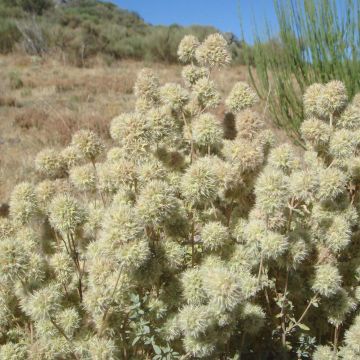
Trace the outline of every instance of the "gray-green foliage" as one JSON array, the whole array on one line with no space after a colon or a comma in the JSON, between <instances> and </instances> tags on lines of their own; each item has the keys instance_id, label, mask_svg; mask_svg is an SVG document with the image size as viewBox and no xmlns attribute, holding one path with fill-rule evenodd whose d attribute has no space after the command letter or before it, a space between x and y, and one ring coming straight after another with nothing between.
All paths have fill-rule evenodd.
<instances>
[{"instance_id":1,"label":"gray-green foliage","mask_svg":"<svg viewBox=\"0 0 360 360\"><path fill-rule=\"evenodd\" d=\"M299 129L304 118L302 103L302 94L308 86L316 82L321 83L336 79L340 80L345 84L350 97L360 90L359 35L359 10L360 2L356 0L273 0L279 27L277 35L268 28L265 38L259 31L255 36L256 40L254 46L248 48L249 52L245 57L249 66L249 72L252 84L257 90L261 98L268 101L268 108L276 124L284 128L299 141Z\"/></svg>"},{"instance_id":2,"label":"gray-green foliage","mask_svg":"<svg viewBox=\"0 0 360 360\"><path fill-rule=\"evenodd\" d=\"M186 27L174 24L170 26L155 26L148 24L137 14L118 7L114 3L95 0L71 0L62 5L52 7L54 0L0 0L0 52L5 53L10 52L20 41L29 53L29 41L32 45L40 43L40 52L37 48L37 55L43 55L44 51L61 51L68 61L77 65L84 66L95 55L101 56L110 63L115 59L122 59L127 58L139 60L173 63L177 61L177 48L182 38L187 34L193 34L201 40L211 33L216 31L215 27L194 25ZM232 35L230 49L236 63L244 63L241 43Z\"/></svg>"},{"instance_id":3,"label":"gray-green foliage","mask_svg":"<svg viewBox=\"0 0 360 360\"><path fill-rule=\"evenodd\" d=\"M192 65L192 70L183 72L185 86L173 83L161 85L151 69L142 69L135 84L136 108L132 113L122 114L112 121L110 133L115 143L106 147L95 133L83 130L74 134L71 144L63 150L45 149L35 158L40 182L33 180L16 185L11 196L9 218L0 220L0 359L119 359L236 358L242 354L244 358L254 359L267 353L278 359L289 357L310 358L316 345L315 359L360 357L358 309L360 298L360 257L358 224L360 167L358 158L360 122L357 98L348 105L344 86L339 81L321 85L325 91L305 93L305 112L311 117L305 121L302 130L307 149L301 159L288 143L274 147L274 141L260 115L249 109L257 100L255 92L244 83L237 83L226 100L222 99L210 74L226 65L230 59L226 41L217 33L202 42L192 36L185 37L178 50L179 59ZM234 113L236 132L225 138L225 124L215 113L222 104ZM346 115L351 107L353 116Z\"/></svg>"}]
</instances>

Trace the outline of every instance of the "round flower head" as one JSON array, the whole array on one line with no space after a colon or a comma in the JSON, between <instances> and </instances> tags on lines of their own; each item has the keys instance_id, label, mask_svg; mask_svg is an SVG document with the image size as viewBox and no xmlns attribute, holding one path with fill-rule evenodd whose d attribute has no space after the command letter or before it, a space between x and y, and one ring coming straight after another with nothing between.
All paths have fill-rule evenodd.
<instances>
[{"instance_id":1,"label":"round flower head","mask_svg":"<svg viewBox=\"0 0 360 360\"><path fill-rule=\"evenodd\" d=\"M349 223L343 216L338 215L334 217L331 226L327 230L325 236L325 243L328 248L334 252L338 252L342 250L350 243L351 239L351 227Z\"/></svg>"},{"instance_id":2,"label":"round flower head","mask_svg":"<svg viewBox=\"0 0 360 360\"><path fill-rule=\"evenodd\" d=\"M35 166L38 171L43 174L51 178L62 177L64 174L65 166L63 159L59 153L59 152L53 149L44 149L37 154L35 161Z\"/></svg>"},{"instance_id":3,"label":"round flower head","mask_svg":"<svg viewBox=\"0 0 360 360\"><path fill-rule=\"evenodd\" d=\"M194 61L195 51L197 49L200 44L199 40L195 36L191 35L185 35L179 44L178 50L177 52L179 60L184 63L188 63Z\"/></svg>"},{"instance_id":4,"label":"round flower head","mask_svg":"<svg viewBox=\"0 0 360 360\"><path fill-rule=\"evenodd\" d=\"M139 114L133 113L125 113L115 118L111 122L110 129L110 133L111 137L121 145L124 149L126 151L131 154L134 153L134 154L146 152L146 150L149 144L149 133L148 124L146 120L145 116Z\"/></svg>"},{"instance_id":5,"label":"round flower head","mask_svg":"<svg viewBox=\"0 0 360 360\"><path fill-rule=\"evenodd\" d=\"M136 97L145 99L153 104L157 102L159 97L159 80L154 74L152 70L147 68L143 68L138 74L134 87L134 92Z\"/></svg>"},{"instance_id":6,"label":"round flower head","mask_svg":"<svg viewBox=\"0 0 360 360\"><path fill-rule=\"evenodd\" d=\"M287 179L284 174L277 170L270 169L266 169L258 178L256 182L255 188L255 192L257 204L262 211L266 214L270 214L282 208L286 204L288 195L288 183Z\"/></svg>"},{"instance_id":7,"label":"round flower head","mask_svg":"<svg viewBox=\"0 0 360 360\"><path fill-rule=\"evenodd\" d=\"M234 113L237 113L256 104L258 100L257 94L255 92L247 83L243 82L237 82L232 89L225 102L226 105L229 110Z\"/></svg>"},{"instance_id":8,"label":"round flower head","mask_svg":"<svg viewBox=\"0 0 360 360\"><path fill-rule=\"evenodd\" d=\"M10 199L10 216L14 222L18 224L24 224L28 223L31 219L37 212L37 204L35 191L34 186L27 182L23 182L15 186L11 194Z\"/></svg>"},{"instance_id":9,"label":"round flower head","mask_svg":"<svg viewBox=\"0 0 360 360\"><path fill-rule=\"evenodd\" d=\"M225 161L221 159L214 156L213 159L213 164L215 172L220 182L219 187L219 197L226 197L228 191L232 189L237 189L244 185L243 174L239 170L238 166L234 166L231 162Z\"/></svg>"},{"instance_id":10,"label":"round flower head","mask_svg":"<svg viewBox=\"0 0 360 360\"><path fill-rule=\"evenodd\" d=\"M52 316L59 310L60 306L61 295L58 289L55 285L50 285L36 291L23 301L21 303L23 309L34 321L38 321L48 319Z\"/></svg>"},{"instance_id":11,"label":"round flower head","mask_svg":"<svg viewBox=\"0 0 360 360\"><path fill-rule=\"evenodd\" d=\"M162 103L171 107L173 110L178 111L183 109L183 108L187 103L189 99L189 95L187 91L178 84L174 83L167 83L160 88L160 98Z\"/></svg>"},{"instance_id":12,"label":"round flower head","mask_svg":"<svg viewBox=\"0 0 360 360\"><path fill-rule=\"evenodd\" d=\"M206 306L202 305L198 306L190 305L185 305L179 314L179 325L183 333L191 336L196 338L205 333L211 323L210 312Z\"/></svg>"},{"instance_id":13,"label":"round flower head","mask_svg":"<svg viewBox=\"0 0 360 360\"><path fill-rule=\"evenodd\" d=\"M182 77L186 86L190 87L196 83L199 79L204 78L208 78L209 76L209 70L205 67L199 67L195 65L188 65L183 68L182 73Z\"/></svg>"},{"instance_id":14,"label":"round flower head","mask_svg":"<svg viewBox=\"0 0 360 360\"><path fill-rule=\"evenodd\" d=\"M96 239L96 237L98 232L102 227L102 223L105 211L103 207L90 203L86 210L87 214L87 218L85 223L83 227L84 232L84 236L91 239Z\"/></svg>"},{"instance_id":15,"label":"round flower head","mask_svg":"<svg viewBox=\"0 0 360 360\"><path fill-rule=\"evenodd\" d=\"M341 359L352 360L358 360L359 353L355 352L350 348L347 346L345 346L340 348L338 353Z\"/></svg>"},{"instance_id":16,"label":"round flower head","mask_svg":"<svg viewBox=\"0 0 360 360\"><path fill-rule=\"evenodd\" d=\"M204 249L210 250L211 251L215 251L221 249L229 240L229 235L227 227L226 227L219 222L210 222L205 225L201 231L201 237Z\"/></svg>"},{"instance_id":17,"label":"round flower head","mask_svg":"<svg viewBox=\"0 0 360 360\"><path fill-rule=\"evenodd\" d=\"M286 250L288 246L288 242L286 237L283 235L272 231L268 231L261 239L261 247L262 253L266 258L270 258L275 259L282 255Z\"/></svg>"},{"instance_id":18,"label":"round flower head","mask_svg":"<svg viewBox=\"0 0 360 360\"><path fill-rule=\"evenodd\" d=\"M313 197L316 191L318 183L318 179L312 172L308 171L295 171L291 173L289 180L289 187L290 195L295 197L305 202L309 202Z\"/></svg>"},{"instance_id":19,"label":"round flower head","mask_svg":"<svg viewBox=\"0 0 360 360\"><path fill-rule=\"evenodd\" d=\"M125 149L124 149L120 147L114 147L110 149L109 149L107 153L107 158L108 162L116 162L123 159L127 157L127 153L126 153Z\"/></svg>"},{"instance_id":20,"label":"round flower head","mask_svg":"<svg viewBox=\"0 0 360 360\"><path fill-rule=\"evenodd\" d=\"M80 164L82 156L78 148L74 146L67 146L62 150L60 154L64 164L67 170L68 170L72 167Z\"/></svg>"},{"instance_id":21,"label":"round flower head","mask_svg":"<svg viewBox=\"0 0 360 360\"><path fill-rule=\"evenodd\" d=\"M18 277L22 278L26 277L29 270L29 250L25 248L24 244L17 238L9 238L3 239L0 243L0 267L1 271L0 278L2 281L6 280L10 280L15 281Z\"/></svg>"},{"instance_id":22,"label":"round flower head","mask_svg":"<svg viewBox=\"0 0 360 360\"><path fill-rule=\"evenodd\" d=\"M331 129L329 125L322 121L318 119L314 118L309 118L302 123L300 131L303 138L306 142L317 149L320 149L327 145L330 139L331 133Z\"/></svg>"},{"instance_id":23,"label":"round flower head","mask_svg":"<svg viewBox=\"0 0 360 360\"><path fill-rule=\"evenodd\" d=\"M27 360L28 358L28 351L27 347L22 344L18 344L10 342L9 342L1 346L0 347L0 358L3 360Z\"/></svg>"},{"instance_id":24,"label":"round flower head","mask_svg":"<svg viewBox=\"0 0 360 360\"><path fill-rule=\"evenodd\" d=\"M85 212L81 207L77 200L68 194L59 194L51 201L49 208L49 219L50 223L54 229L62 233L67 234L73 234L77 229L85 220Z\"/></svg>"},{"instance_id":25,"label":"round flower head","mask_svg":"<svg viewBox=\"0 0 360 360\"><path fill-rule=\"evenodd\" d=\"M317 101L320 94L323 91L324 85L318 83L314 83L307 88L304 94L303 99L304 110L305 114L307 117L316 116L318 115L317 106Z\"/></svg>"},{"instance_id":26,"label":"round flower head","mask_svg":"<svg viewBox=\"0 0 360 360\"><path fill-rule=\"evenodd\" d=\"M348 171L351 177L352 178L356 181L358 181L360 178L360 157L358 156L352 158L347 160L346 163Z\"/></svg>"},{"instance_id":27,"label":"round flower head","mask_svg":"<svg viewBox=\"0 0 360 360\"><path fill-rule=\"evenodd\" d=\"M347 347L358 355L360 354L360 344L359 340L360 336L360 317L358 314L354 322L346 332L345 335L345 343Z\"/></svg>"},{"instance_id":28,"label":"round flower head","mask_svg":"<svg viewBox=\"0 0 360 360\"><path fill-rule=\"evenodd\" d=\"M351 157L355 154L357 144L360 143L355 133L351 130L341 129L343 130L338 130L334 132L331 138L329 146L329 153L336 158L341 160L345 160Z\"/></svg>"},{"instance_id":29,"label":"round flower head","mask_svg":"<svg viewBox=\"0 0 360 360\"><path fill-rule=\"evenodd\" d=\"M117 262L127 271L134 271L140 268L148 261L152 254L150 250L148 241L143 239L139 239L141 240L136 240L126 244L124 244L117 250L116 257Z\"/></svg>"},{"instance_id":30,"label":"round flower head","mask_svg":"<svg viewBox=\"0 0 360 360\"><path fill-rule=\"evenodd\" d=\"M243 308L241 312L241 325L244 331L249 334L256 334L264 326L265 322L265 314L261 307L261 306L247 302Z\"/></svg>"},{"instance_id":31,"label":"round flower head","mask_svg":"<svg viewBox=\"0 0 360 360\"><path fill-rule=\"evenodd\" d=\"M209 267L205 266L203 272L203 279L204 289L212 304L220 311L232 311L244 298L242 291L242 284L238 275L227 269L224 265Z\"/></svg>"},{"instance_id":32,"label":"round flower head","mask_svg":"<svg viewBox=\"0 0 360 360\"><path fill-rule=\"evenodd\" d=\"M44 212L46 212L48 206L51 200L55 195L58 190L58 188L56 182L50 180L46 180L37 184L35 191L37 202L40 210Z\"/></svg>"},{"instance_id":33,"label":"round flower head","mask_svg":"<svg viewBox=\"0 0 360 360\"><path fill-rule=\"evenodd\" d=\"M360 93L358 93L354 95L352 102L353 105L360 107Z\"/></svg>"},{"instance_id":34,"label":"round flower head","mask_svg":"<svg viewBox=\"0 0 360 360\"><path fill-rule=\"evenodd\" d=\"M184 107L184 111L185 115L189 118L192 118L198 116L202 111L203 110L200 103L199 102L196 95L192 93L189 100L188 104Z\"/></svg>"},{"instance_id":35,"label":"round flower head","mask_svg":"<svg viewBox=\"0 0 360 360\"><path fill-rule=\"evenodd\" d=\"M324 169L319 172L319 188L317 194L320 200L333 200L339 195L345 191L345 187L347 179L345 174L340 170L331 166L330 168Z\"/></svg>"},{"instance_id":36,"label":"round flower head","mask_svg":"<svg viewBox=\"0 0 360 360\"><path fill-rule=\"evenodd\" d=\"M139 179L142 184L145 184L150 181L155 179L160 180L164 180L168 174L168 171L164 166L162 162L154 158L151 158L147 161L146 161L139 166L138 171L138 175Z\"/></svg>"},{"instance_id":37,"label":"round flower head","mask_svg":"<svg viewBox=\"0 0 360 360\"><path fill-rule=\"evenodd\" d=\"M193 268L185 271L182 275L181 280L183 292L183 295L188 304L196 305L200 305L205 303L207 299L206 293L204 292L201 272L200 272L198 268Z\"/></svg>"},{"instance_id":38,"label":"round flower head","mask_svg":"<svg viewBox=\"0 0 360 360\"><path fill-rule=\"evenodd\" d=\"M360 128L360 104L355 105L354 103L350 103L346 108L339 118L338 118L336 123L336 127L351 130L356 130Z\"/></svg>"},{"instance_id":39,"label":"round flower head","mask_svg":"<svg viewBox=\"0 0 360 360\"><path fill-rule=\"evenodd\" d=\"M264 126L264 122L260 118L259 114L249 109L247 109L240 112L236 115L235 122L237 133L237 137L253 140L257 136Z\"/></svg>"},{"instance_id":40,"label":"round flower head","mask_svg":"<svg viewBox=\"0 0 360 360\"><path fill-rule=\"evenodd\" d=\"M210 158L204 157L206 158L199 159L190 166L185 173L182 178L181 187L182 193L186 200L193 204L197 205L209 203L215 200L218 191L219 181L217 177L216 172L213 168Z\"/></svg>"},{"instance_id":41,"label":"round flower head","mask_svg":"<svg viewBox=\"0 0 360 360\"><path fill-rule=\"evenodd\" d=\"M59 252L61 253L56 253L51 257L50 262L51 267L55 274L56 278L56 280L60 282L62 284L66 284L70 283L74 273L74 265L72 258L68 254L64 252Z\"/></svg>"},{"instance_id":42,"label":"round flower head","mask_svg":"<svg viewBox=\"0 0 360 360\"><path fill-rule=\"evenodd\" d=\"M104 219L103 226L102 239L109 242L111 244L123 244L143 238L144 231L142 226L139 222L139 220L136 216L134 208L130 205L119 202L110 207Z\"/></svg>"},{"instance_id":43,"label":"round flower head","mask_svg":"<svg viewBox=\"0 0 360 360\"><path fill-rule=\"evenodd\" d=\"M266 224L264 221L257 219L250 219L250 220L245 226L243 232L244 230L243 239L245 240L246 244L253 248L256 247L260 246L260 242L263 237L265 237L266 231Z\"/></svg>"},{"instance_id":44,"label":"round flower head","mask_svg":"<svg viewBox=\"0 0 360 360\"><path fill-rule=\"evenodd\" d=\"M172 269L176 270L181 268L184 264L186 253L186 248L177 242L169 239L168 239L162 243L162 248L164 252L164 257L166 261L166 265L171 269Z\"/></svg>"},{"instance_id":45,"label":"round flower head","mask_svg":"<svg viewBox=\"0 0 360 360\"><path fill-rule=\"evenodd\" d=\"M209 113L204 113L194 120L192 127L193 141L200 147L207 147L216 148L220 146L222 142L223 136L223 131L222 127L220 123L215 116Z\"/></svg>"},{"instance_id":46,"label":"round flower head","mask_svg":"<svg viewBox=\"0 0 360 360\"><path fill-rule=\"evenodd\" d=\"M315 150L306 150L303 154L303 158L306 169L307 170L311 172L315 175L320 170L318 169L322 169L327 166L326 165L322 158L321 158Z\"/></svg>"},{"instance_id":47,"label":"round flower head","mask_svg":"<svg viewBox=\"0 0 360 360\"><path fill-rule=\"evenodd\" d=\"M262 146L264 153L267 154L269 150L273 147L275 143L275 139L274 134L270 129L266 129L261 131L255 136L254 140L258 142L258 144Z\"/></svg>"},{"instance_id":48,"label":"round flower head","mask_svg":"<svg viewBox=\"0 0 360 360\"><path fill-rule=\"evenodd\" d=\"M181 330L179 324L179 315L175 315L168 318L163 326L162 331L163 336L166 341L172 341L179 338L181 335Z\"/></svg>"},{"instance_id":49,"label":"round flower head","mask_svg":"<svg viewBox=\"0 0 360 360\"><path fill-rule=\"evenodd\" d=\"M190 336L185 336L183 340L183 346L187 354L189 354L194 357L202 359L203 358L207 358L212 355L215 350L215 344L210 340L205 341L207 340L200 339Z\"/></svg>"},{"instance_id":50,"label":"round flower head","mask_svg":"<svg viewBox=\"0 0 360 360\"><path fill-rule=\"evenodd\" d=\"M215 33L208 36L200 46L196 50L195 55L197 60L201 66L216 67L222 67L230 63L231 57L229 53L226 39L219 33Z\"/></svg>"},{"instance_id":51,"label":"round flower head","mask_svg":"<svg viewBox=\"0 0 360 360\"><path fill-rule=\"evenodd\" d=\"M113 175L113 171L112 167L113 163L109 162L103 162L105 163L101 163L97 164L97 175L98 179L97 184L98 187L101 192L110 193L115 193L117 189L114 183Z\"/></svg>"},{"instance_id":52,"label":"round flower head","mask_svg":"<svg viewBox=\"0 0 360 360\"><path fill-rule=\"evenodd\" d=\"M153 101L140 97L141 98L137 98L135 102L135 112L140 114L144 114L145 113L155 106L157 103Z\"/></svg>"},{"instance_id":53,"label":"round flower head","mask_svg":"<svg viewBox=\"0 0 360 360\"><path fill-rule=\"evenodd\" d=\"M91 359L95 360L110 359L108 360L116 359L116 356L117 348L113 340L112 339L100 338L96 336L94 336L89 339L86 344L86 349L87 349Z\"/></svg>"},{"instance_id":54,"label":"round flower head","mask_svg":"<svg viewBox=\"0 0 360 360\"><path fill-rule=\"evenodd\" d=\"M156 143L167 142L173 143L179 135L178 134L180 131L179 127L171 113L171 109L167 106L164 106L151 109L145 115L147 120L149 129L151 134L152 141Z\"/></svg>"},{"instance_id":55,"label":"round flower head","mask_svg":"<svg viewBox=\"0 0 360 360\"><path fill-rule=\"evenodd\" d=\"M114 192L114 190L118 190L121 186L126 185L130 186L134 185L137 180L137 168L133 161L128 160L123 158L123 159L107 164L107 170L103 173L101 168L99 168L99 182L106 181L110 183L110 186Z\"/></svg>"},{"instance_id":56,"label":"round flower head","mask_svg":"<svg viewBox=\"0 0 360 360\"><path fill-rule=\"evenodd\" d=\"M328 298L324 298L322 302L322 306L326 312L328 318L328 322L333 325L341 325L345 319L346 315L354 309L354 306L356 309L356 303L353 302L346 290L340 287L340 290L336 292L336 294Z\"/></svg>"},{"instance_id":57,"label":"round flower head","mask_svg":"<svg viewBox=\"0 0 360 360\"><path fill-rule=\"evenodd\" d=\"M329 297L335 294L340 290L341 286L342 279L338 269L336 266L329 264L323 264L316 267L315 276L312 287L313 291L325 297Z\"/></svg>"},{"instance_id":58,"label":"round flower head","mask_svg":"<svg viewBox=\"0 0 360 360\"><path fill-rule=\"evenodd\" d=\"M249 172L257 170L262 164L264 160L264 155L262 149L256 144L245 139L239 138L234 140L228 140L224 141L224 146L222 151L225 158L234 165L238 167L241 172Z\"/></svg>"},{"instance_id":59,"label":"round flower head","mask_svg":"<svg viewBox=\"0 0 360 360\"><path fill-rule=\"evenodd\" d=\"M271 150L268 161L269 165L277 169L282 171L286 174L290 174L297 167L298 163L292 148L289 144L283 144Z\"/></svg>"},{"instance_id":60,"label":"round flower head","mask_svg":"<svg viewBox=\"0 0 360 360\"><path fill-rule=\"evenodd\" d=\"M199 105L203 108L215 108L220 102L220 93L216 90L215 83L207 78L201 78L194 84L193 88L193 92L197 98Z\"/></svg>"},{"instance_id":61,"label":"round flower head","mask_svg":"<svg viewBox=\"0 0 360 360\"><path fill-rule=\"evenodd\" d=\"M319 114L323 117L329 118L333 114L341 112L345 107L347 105L348 99L345 85L340 81L335 80L329 82L325 85L317 98L316 105L318 114Z\"/></svg>"},{"instance_id":62,"label":"round flower head","mask_svg":"<svg viewBox=\"0 0 360 360\"><path fill-rule=\"evenodd\" d=\"M87 165L77 166L73 167L70 171L69 177L71 182L75 187L77 189L80 191L94 191L96 187L96 176L94 168L92 164L85 164Z\"/></svg>"},{"instance_id":63,"label":"round flower head","mask_svg":"<svg viewBox=\"0 0 360 360\"><path fill-rule=\"evenodd\" d=\"M325 345L318 345L313 355L312 359L315 360L336 360L333 349L329 346Z\"/></svg>"},{"instance_id":64,"label":"round flower head","mask_svg":"<svg viewBox=\"0 0 360 360\"><path fill-rule=\"evenodd\" d=\"M75 331L79 328L80 324L80 319L81 321L79 314L75 308L68 308L63 310L58 314L56 316L56 323L62 328L64 332L69 338L73 337Z\"/></svg>"},{"instance_id":65,"label":"round flower head","mask_svg":"<svg viewBox=\"0 0 360 360\"><path fill-rule=\"evenodd\" d=\"M13 236L15 234L16 228L15 224L12 223L9 218L4 218L0 217L0 241L8 238Z\"/></svg>"},{"instance_id":66,"label":"round flower head","mask_svg":"<svg viewBox=\"0 0 360 360\"><path fill-rule=\"evenodd\" d=\"M80 130L73 135L71 145L77 148L81 155L85 158L93 161L101 154L104 149L104 145L98 136L94 132L87 130Z\"/></svg>"},{"instance_id":67,"label":"round flower head","mask_svg":"<svg viewBox=\"0 0 360 360\"><path fill-rule=\"evenodd\" d=\"M145 225L159 226L174 216L178 208L178 201L168 183L160 180L153 180L147 184L140 194L137 203L137 210L141 219Z\"/></svg>"},{"instance_id":68,"label":"round flower head","mask_svg":"<svg viewBox=\"0 0 360 360\"><path fill-rule=\"evenodd\" d=\"M288 253L288 257L287 261L290 260L292 261L292 265L295 270L305 259L306 259L309 254L309 247L306 241L301 237L301 232L299 235L296 231L292 233L290 233L289 239L290 237Z\"/></svg>"}]
</instances>

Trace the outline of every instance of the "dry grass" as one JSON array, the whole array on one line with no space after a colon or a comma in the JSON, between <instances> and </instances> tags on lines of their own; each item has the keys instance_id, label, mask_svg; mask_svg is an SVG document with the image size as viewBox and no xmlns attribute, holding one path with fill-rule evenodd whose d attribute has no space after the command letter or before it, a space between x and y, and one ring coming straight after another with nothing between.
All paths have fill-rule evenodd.
<instances>
[{"instance_id":1,"label":"dry grass","mask_svg":"<svg viewBox=\"0 0 360 360\"><path fill-rule=\"evenodd\" d=\"M161 82L180 81L181 66L154 64L147 64L131 61L125 61L114 64L110 67L96 64L91 68L80 68L67 66L53 59L44 60L16 54L0 57L0 74L1 78L0 87L0 203L7 202L11 189L16 183L32 176L36 176L33 166L33 158L39 150L45 147L61 147L69 141L73 132L81 128L93 129L105 138L108 138L108 125L112 118L122 112L130 111L134 107L133 86L137 73L144 65L154 68L159 75ZM246 71L244 67L234 67L214 74L220 90L225 94L229 91L232 85L237 81L246 79ZM12 83L14 72L20 78L22 85L14 87ZM224 109L220 109L220 115L224 115Z\"/></svg>"}]
</instances>

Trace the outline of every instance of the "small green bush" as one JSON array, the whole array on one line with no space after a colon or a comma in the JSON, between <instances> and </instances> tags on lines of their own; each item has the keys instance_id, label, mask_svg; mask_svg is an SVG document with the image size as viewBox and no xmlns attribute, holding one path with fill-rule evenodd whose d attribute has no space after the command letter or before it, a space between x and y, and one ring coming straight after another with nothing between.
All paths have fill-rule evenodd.
<instances>
[{"instance_id":1,"label":"small green bush","mask_svg":"<svg viewBox=\"0 0 360 360\"><path fill-rule=\"evenodd\" d=\"M13 71L9 73L9 78L10 88L13 89L19 89L23 87L24 85L20 75L19 72L15 71Z\"/></svg>"},{"instance_id":2,"label":"small green bush","mask_svg":"<svg viewBox=\"0 0 360 360\"><path fill-rule=\"evenodd\" d=\"M18 42L21 37L21 35L16 25L13 21L9 20L7 20L4 18L0 18L0 53L7 53L11 52L14 48L15 44Z\"/></svg>"}]
</instances>

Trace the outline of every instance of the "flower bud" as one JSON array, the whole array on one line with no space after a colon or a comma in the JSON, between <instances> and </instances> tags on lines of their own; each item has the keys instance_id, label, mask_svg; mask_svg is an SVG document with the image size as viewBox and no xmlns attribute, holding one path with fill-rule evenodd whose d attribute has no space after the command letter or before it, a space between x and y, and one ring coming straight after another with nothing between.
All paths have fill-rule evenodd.
<instances>
[{"instance_id":1,"label":"flower bud","mask_svg":"<svg viewBox=\"0 0 360 360\"><path fill-rule=\"evenodd\" d=\"M177 53L179 60L184 63L188 63L194 60L195 53L196 50L200 44L199 40L194 36L192 35L185 35L181 41L180 41Z\"/></svg>"},{"instance_id":2,"label":"flower bud","mask_svg":"<svg viewBox=\"0 0 360 360\"><path fill-rule=\"evenodd\" d=\"M312 286L313 291L320 294L320 295L325 297L329 297L335 294L341 287L342 278L339 272L338 268L333 265L329 264L323 264L316 267L314 282Z\"/></svg>"},{"instance_id":3,"label":"flower bud","mask_svg":"<svg viewBox=\"0 0 360 360\"><path fill-rule=\"evenodd\" d=\"M64 161L59 152L53 149L44 149L37 154L35 161L35 166L38 171L43 174L51 178L61 177L64 175L65 167Z\"/></svg>"},{"instance_id":4,"label":"flower bud","mask_svg":"<svg viewBox=\"0 0 360 360\"><path fill-rule=\"evenodd\" d=\"M201 66L216 67L222 67L226 65L231 62L231 57L228 50L227 42L223 36L219 33L215 33L208 36L200 46L196 50L195 55L197 60Z\"/></svg>"},{"instance_id":5,"label":"flower bud","mask_svg":"<svg viewBox=\"0 0 360 360\"><path fill-rule=\"evenodd\" d=\"M94 132L87 130L80 130L73 135L71 145L77 149L84 158L94 161L104 150L104 146L100 139Z\"/></svg>"},{"instance_id":6,"label":"flower bud","mask_svg":"<svg viewBox=\"0 0 360 360\"><path fill-rule=\"evenodd\" d=\"M258 99L256 92L245 82L237 82L233 87L225 102L226 105L229 110L234 113L237 113L245 109L253 106L257 103Z\"/></svg>"},{"instance_id":7,"label":"flower bud","mask_svg":"<svg viewBox=\"0 0 360 360\"><path fill-rule=\"evenodd\" d=\"M135 83L134 90L135 96L139 98L143 98L154 103L158 101L159 95L159 81L151 69L145 68L139 72Z\"/></svg>"}]
</instances>

